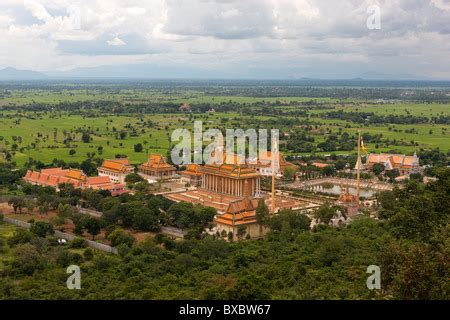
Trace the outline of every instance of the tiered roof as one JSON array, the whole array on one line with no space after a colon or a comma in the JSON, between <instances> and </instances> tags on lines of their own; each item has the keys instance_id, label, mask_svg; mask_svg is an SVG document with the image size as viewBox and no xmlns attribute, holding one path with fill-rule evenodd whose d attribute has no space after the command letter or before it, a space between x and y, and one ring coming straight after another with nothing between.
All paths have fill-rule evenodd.
<instances>
[{"instance_id":1,"label":"tiered roof","mask_svg":"<svg viewBox=\"0 0 450 320\"><path fill-rule=\"evenodd\" d=\"M204 166L200 168L200 173L210 174L238 179L245 178L257 178L261 176L255 169L247 167L246 165L224 164L219 165L213 164L214 165L209 164Z\"/></svg>"},{"instance_id":2,"label":"tiered roof","mask_svg":"<svg viewBox=\"0 0 450 320\"><path fill-rule=\"evenodd\" d=\"M399 154L392 154L382 153L380 154L369 154L369 155L365 164L370 166L379 163L385 165L388 161L392 168L410 169L419 164L419 159L416 155L410 156L403 155Z\"/></svg>"},{"instance_id":3,"label":"tiered roof","mask_svg":"<svg viewBox=\"0 0 450 320\"><path fill-rule=\"evenodd\" d=\"M104 160L100 168L98 169L119 173L129 173L129 172L134 170L133 166L129 163L128 159L106 159L108 160Z\"/></svg>"},{"instance_id":4,"label":"tiered roof","mask_svg":"<svg viewBox=\"0 0 450 320\"><path fill-rule=\"evenodd\" d=\"M202 175L202 174L200 171L200 165L196 164L188 164L185 170L184 170L179 173L183 176L194 176L198 177Z\"/></svg>"},{"instance_id":5,"label":"tiered roof","mask_svg":"<svg viewBox=\"0 0 450 320\"><path fill-rule=\"evenodd\" d=\"M235 201L230 203L225 213L215 218L216 223L218 223L231 226L235 225L235 226L248 224L252 224L257 222L256 217L256 210L258 203L258 199L251 199L247 197L241 200Z\"/></svg>"},{"instance_id":6,"label":"tiered roof","mask_svg":"<svg viewBox=\"0 0 450 320\"><path fill-rule=\"evenodd\" d=\"M250 168L240 156L235 154L227 155L224 151L222 163L211 163L200 167L200 172L203 173L210 174L239 179L242 178L257 178L261 176L254 168Z\"/></svg>"},{"instance_id":7,"label":"tiered roof","mask_svg":"<svg viewBox=\"0 0 450 320\"><path fill-rule=\"evenodd\" d=\"M264 152L260 152L257 161L254 160L256 159L249 159L248 162L251 165L256 165L260 167L269 167L273 164L271 164L272 158L272 153L271 151L268 151ZM297 166L287 161L282 153L278 153L278 161L279 165L282 170L287 167L290 167L297 168ZM266 161L261 161L264 160Z\"/></svg>"},{"instance_id":8,"label":"tiered roof","mask_svg":"<svg viewBox=\"0 0 450 320\"><path fill-rule=\"evenodd\" d=\"M143 164L140 165L141 168L149 169L157 171L169 171L176 170L175 167L167 163L167 162L163 156L159 154L153 154L151 155L150 155L147 162Z\"/></svg>"}]
</instances>

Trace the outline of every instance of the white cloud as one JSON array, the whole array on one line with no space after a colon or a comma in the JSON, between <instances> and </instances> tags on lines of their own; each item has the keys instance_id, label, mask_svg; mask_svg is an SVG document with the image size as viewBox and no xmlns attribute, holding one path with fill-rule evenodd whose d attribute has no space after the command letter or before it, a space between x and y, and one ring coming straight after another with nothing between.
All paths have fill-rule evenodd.
<instances>
[{"instance_id":1,"label":"white cloud","mask_svg":"<svg viewBox=\"0 0 450 320\"><path fill-rule=\"evenodd\" d=\"M126 43L118 37L113 38L115 39L109 40L108 39L107 44L111 46L122 46L126 45Z\"/></svg>"},{"instance_id":2,"label":"white cloud","mask_svg":"<svg viewBox=\"0 0 450 320\"><path fill-rule=\"evenodd\" d=\"M219 73L234 69L237 74L260 67L271 71L273 75L286 76L290 72L309 76L356 75L375 68L386 73L411 73L426 76L449 74L450 12L448 0L345 0L339 1L325 0L128 0L1 0L0 5L0 66L10 65L43 71L47 70L133 62L145 62L168 66L180 63L193 68L216 69ZM366 29L367 7L378 2L381 9L382 30L370 30Z\"/></svg>"}]
</instances>

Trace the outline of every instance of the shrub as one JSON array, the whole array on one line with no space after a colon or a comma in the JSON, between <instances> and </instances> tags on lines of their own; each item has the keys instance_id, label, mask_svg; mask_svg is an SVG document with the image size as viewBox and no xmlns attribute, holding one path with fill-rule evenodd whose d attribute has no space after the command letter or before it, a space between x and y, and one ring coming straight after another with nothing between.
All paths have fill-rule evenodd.
<instances>
[{"instance_id":1,"label":"shrub","mask_svg":"<svg viewBox=\"0 0 450 320\"><path fill-rule=\"evenodd\" d=\"M126 244L125 243L121 243L121 244L117 246L117 249L120 256L123 257L127 255L131 250L129 246Z\"/></svg>"},{"instance_id":2,"label":"shrub","mask_svg":"<svg viewBox=\"0 0 450 320\"><path fill-rule=\"evenodd\" d=\"M93 260L92 259L94 255L94 253L92 249L90 248L86 248L83 253L84 259L87 261Z\"/></svg>"},{"instance_id":3,"label":"shrub","mask_svg":"<svg viewBox=\"0 0 450 320\"><path fill-rule=\"evenodd\" d=\"M52 225L50 223L42 222L44 221L41 221L34 223L31 225L30 232L40 237L46 237L46 235L52 235L54 234L54 230Z\"/></svg>"},{"instance_id":4,"label":"shrub","mask_svg":"<svg viewBox=\"0 0 450 320\"><path fill-rule=\"evenodd\" d=\"M82 248L86 248L87 246L87 241L85 239L78 237L77 237L70 243L70 247L73 248L78 248L76 249Z\"/></svg>"},{"instance_id":5,"label":"shrub","mask_svg":"<svg viewBox=\"0 0 450 320\"><path fill-rule=\"evenodd\" d=\"M13 254L14 259L11 265L14 271L20 274L31 275L36 271L44 269L45 265L45 260L43 256L41 256L34 246L30 244L22 244L24 245L19 245L14 249Z\"/></svg>"},{"instance_id":6,"label":"shrub","mask_svg":"<svg viewBox=\"0 0 450 320\"><path fill-rule=\"evenodd\" d=\"M7 248L7 244L5 240L2 238L0 238L0 253L5 253Z\"/></svg>"},{"instance_id":7,"label":"shrub","mask_svg":"<svg viewBox=\"0 0 450 320\"><path fill-rule=\"evenodd\" d=\"M11 238L8 239L8 245L11 247L20 244L24 244L30 242L34 235L29 231L24 229L18 229Z\"/></svg>"},{"instance_id":8,"label":"shrub","mask_svg":"<svg viewBox=\"0 0 450 320\"><path fill-rule=\"evenodd\" d=\"M121 244L126 244L130 249L135 241L135 238L120 228L116 228L113 232L112 231L108 238L111 242L111 245L114 247L118 246Z\"/></svg>"}]
</instances>

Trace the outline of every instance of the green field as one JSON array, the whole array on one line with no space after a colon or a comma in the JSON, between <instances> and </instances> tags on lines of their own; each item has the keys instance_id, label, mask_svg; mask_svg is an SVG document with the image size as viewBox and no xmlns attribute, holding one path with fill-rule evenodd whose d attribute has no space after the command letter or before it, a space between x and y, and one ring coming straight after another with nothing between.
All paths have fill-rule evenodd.
<instances>
[{"instance_id":1,"label":"green field","mask_svg":"<svg viewBox=\"0 0 450 320\"><path fill-rule=\"evenodd\" d=\"M382 134L383 138L396 139L397 145L383 146L366 143L369 150L373 152L380 152L394 149L408 154L415 151L414 142L422 149L440 148L444 152L450 151L450 126L443 124L404 124L364 125L338 119L328 119L321 116L326 112L342 110L346 112L373 112L378 115L407 115L427 117L450 116L450 104L400 102L383 104L355 99L344 99L293 97L262 98L235 96L213 96L194 91L176 91L165 94L157 90L126 89L108 90L93 89L85 90L72 90L66 89L59 92L51 90L16 90L0 98L0 106L14 106L15 110L0 110L0 150L11 152L13 161L20 167L30 157L48 164L56 158L71 162L79 162L86 159L88 153L93 153L103 158L112 158L118 154L127 154L133 164L144 162L148 153L159 153L166 154L170 146L170 136L173 130L181 127L192 130L194 120L202 120L205 128L255 128L265 121L272 120L293 119L295 111L307 110L309 117L295 115L299 121L310 121L317 125L320 132L312 133L316 143L324 142L330 133L347 132L352 135L356 135L358 130L372 134ZM210 113L130 114L118 114L102 111L86 116L79 112L75 114L64 111L31 111L17 106L38 103L52 105L62 102L78 102L82 106L83 101L113 101L130 104L147 102L205 104L218 108L224 103L240 105L241 111L234 111ZM90 131L92 140L88 144L81 141L82 131ZM281 125L274 126L286 134L297 127ZM134 152L134 146L140 142L143 146L143 152ZM306 101L313 101L323 107L309 108ZM128 133L124 139L117 139L116 134L122 131ZM244 108L253 108L255 114L244 113ZM69 135L72 140L68 145L63 142ZM150 120L154 125L150 127L144 124ZM77 152L73 155L68 154L71 149ZM318 152L316 154L328 154L332 152ZM413 133L407 133L412 129L417 130ZM279 110L280 114L275 114L274 110ZM103 147L102 151L98 152L98 147ZM336 151L337 154L349 152ZM272 104L266 107L264 103Z\"/></svg>"}]
</instances>

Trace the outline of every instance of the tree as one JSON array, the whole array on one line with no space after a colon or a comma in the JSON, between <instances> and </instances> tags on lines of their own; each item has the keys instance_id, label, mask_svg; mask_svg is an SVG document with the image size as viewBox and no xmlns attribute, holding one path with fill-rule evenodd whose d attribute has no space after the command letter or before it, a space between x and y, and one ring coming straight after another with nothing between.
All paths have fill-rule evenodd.
<instances>
[{"instance_id":1,"label":"tree","mask_svg":"<svg viewBox=\"0 0 450 320\"><path fill-rule=\"evenodd\" d=\"M142 152L143 148L142 144L140 143L136 144L134 146L134 151L137 152Z\"/></svg>"},{"instance_id":2,"label":"tree","mask_svg":"<svg viewBox=\"0 0 450 320\"><path fill-rule=\"evenodd\" d=\"M49 206L48 203L44 203L38 207L38 211L41 215L46 214L47 214L49 210Z\"/></svg>"},{"instance_id":3,"label":"tree","mask_svg":"<svg viewBox=\"0 0 450 320\"><path fill-rule=\"evenodd\" d=\"M335 166L336 170L341 170L345 169L345 168L347 164L348 163L344 160L340 159L335 162Z\"/></svg>"},{"instance_id":4,"label":"tree","mask_svg":"<svg viewBox=\"0 0 450 320\"><path fill-rule=\"evenodd\" d=\"M82 136L81 138L84 143L89 143L91 140L91 138L89 134L90 133L84 132L83 131Z\"/></svg>"},{"instance_id":5,"label":"tree","mask_svg":"<svg viewBox=\"0 0 450 320\"><path fill-rule=\"evenodd\" d=\"M372 171L376 176L377 174L377 176L381 174L385 169L384 165L377 163L372 167Z\"/></svg>"},{"instance_id":6,"label":"tree","mask_svg":"<svg viewBox=\"0 0 450 320\"><path fill-rule=\"evenodd\" d=\"M14 213L17 213L18 210L20 214L22 211L23 207L25 207L25 201L23 197L19 197L16 196L12 197L8 200L8 205L10 205L13 207Z\"/></svg>"},{"instance_id":7,"label":"tree","mask_svg":"<svg viewBox=\"0 0 450 320\"><path fill-rule=\"evenodd\" d=\"M330 165L327 166L322 169L323 174L327 176L330 176L335 174L336 172L336 170L334 166Z\"/></svg>"},{"instance_id":8,"label":"tree","mask_svg":"<svg viewBox=\"0 0 450 320\"><path fill-rule=\"evenodd\" d=\"M294 167L286 167L283 172L283 177L287 180L289 181L294 179L295 178L296 170Z\"/></svg>"},{"instance_id":9,"label":"tree","mask_svg":"<svg viewBox=\"0 0 450 320\"><path fill-rule=\"evenodd\" d=\"M306 215L292 211L294 210L285 209L278 212L278 214L274 216L269 219L268 224L271 230L272 231L281 232L284 222L287 222L292 231L305 231L310 229L310 225L311 221Z\"/></svg>"},{"instance_id":10,"label":"tree","mask_svg":"<svg viewBox=\"0 0 450 320\"><path fill-rule=\"evenodd\" d=\"M242 240L246 234L247 233L247 229L245 225L239 225L237 229L237 236L239 240Z\"/></svg>"},{"instance_id":11,"label":"tree","mask_svg":"<svg viewBox=\"0 0 450 320\"><path fill-rule=\"evenodd\" d=\"M133 236L126 232L121 228L117 228L113 231L112 231L108 237L108 239L113 247L116 247L121 244L124 244L131 248L135 241L135 239Z\"/></svg>"},{"instance_id":12,"label":"tree","mask_svg":"<svg viewBox=\"0 0 450 320\"><path fill-rule=\"evenodd\" d=\"M54 233L53 225L52 224L41 221L37 221L39 222L36 222L31 225L30 232L40 237L44 238L48 235L53 235Z\"/></svg>"},{"instance_id":13,"label":"tree","mask_svg":"<svg viewBox=\"0 0 450 320\"><path fill-rule=\"evenodd\" d=\"M138 174L136 173L129 173L125 178L125 182L127 183L131 183L133 184L139 182L144 181L144 178Z\"/></svg>"},{"instance_id":14,"label":"tree","mask_svg":"<svg viewBox=\"0 0 450 320\"><path fill-rule=\"evenodd\" d=\"M69 155L72 156L74 156L76 154L76 150L74 149L70 149L69 151Z\"/></svg>"},{"instance_id":15,"label":"tree","mask_svg":"<svg viewBox=\"0 0 450 320\"><path fill-rule=\"evenodd\" d=\"M136 191L144 193L147 193L149 189L150 186L148 182L146 181L143 181L136 183L134 187Z\"/></svg>"},{"instance_id":16,"label":"tree","mask_svg":"<svg viewBox=\"0 0 450 320\"><path fill-rule=\"evenodd\" d=\"M25 204L27 209L27 212L30 214L32 214L34 209L36 205L35 201L31 199L27 200L26 200Z\"/></svg>"},{"instance_id":17,"label":"tree","mask_svg":"<svg viewBox=\"0 0 450 320\"><path fill-rule=\"evenodd\" d=\"M92 240L95 240L95 236L99 234L101 229L101 224L99 220L95 218L91 217L86 221L86 222L84 226L89 234L92 235Z\"/></svg>"},{"instance_id":18,"label":"tree","mask_svg":"<svg viewBox=\"0 0 450 320\"><path fill-rule=\"evenodd\" d=\"M269 215L269 209L266 204L264 198L263 198L258 201L258 204L256 210L256 218L258 225L259 223L259 228L260 236L262 236L263 226L265 226L267 223Z\"/></svg>"},{"instance_id":19,"label":"tree","mask_svg":"<svg viewBox=\"0 0 450 320\"><path fill-rule=\"evenodd\" d=\"M44 269L45 265L45 260L32 244L28 244L19 245L14 249L13 254L12 269L15 272L20 274L31 275L36 271Z\"/></svg>"},{"instance_id":20,"label":"tree","mask_svg":"<svg viewBox=\"0 0 450 320\"><path fill-rule=\"evenodd\" d=\"M318 208L314 214L315 218L319 220L321 223L328 224L335 215L336 215L337 211L341 211L341 207L339 206L333 205L329 203L325 203Z\"/></svg>"},{"instance_id":21,"label":"tree","mask_svg":"<svg viewBox=\"0 0 450 320\"><path fill-rule=\"evenodd\" d=\"M138 212L137 211L133 218L133 228L137 230L148 231L158 231L160 227L159 222L158 215L155 211L145 207L141 208Z\"/></svg>"}]
</instances>

